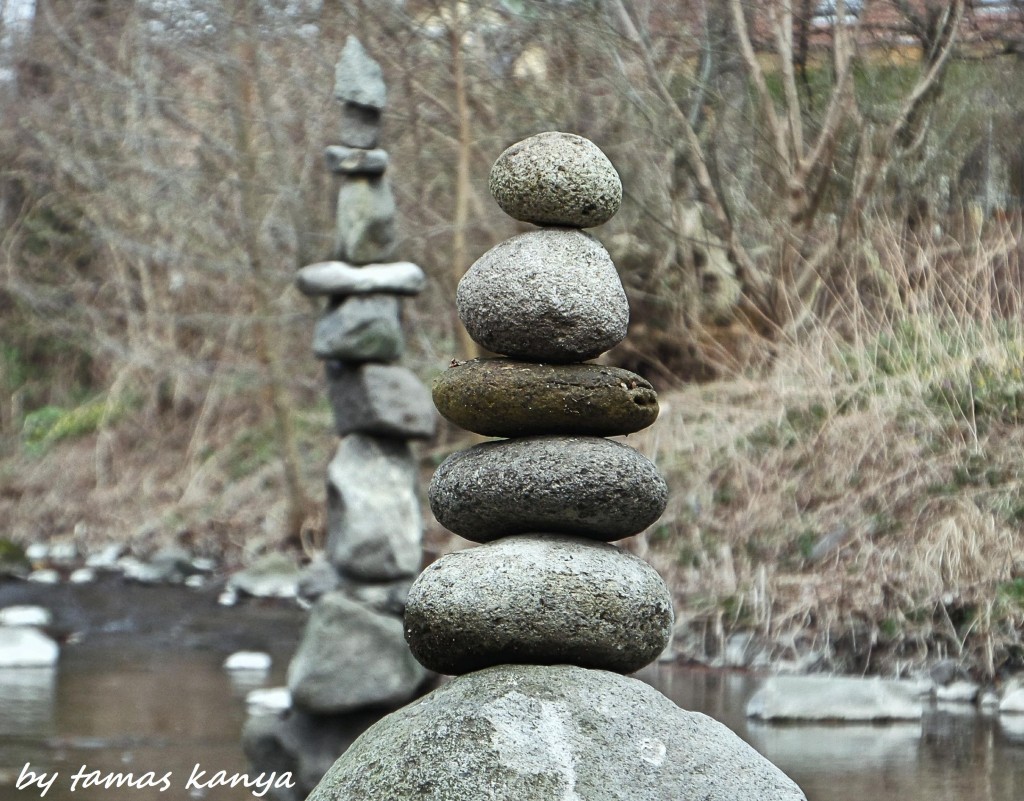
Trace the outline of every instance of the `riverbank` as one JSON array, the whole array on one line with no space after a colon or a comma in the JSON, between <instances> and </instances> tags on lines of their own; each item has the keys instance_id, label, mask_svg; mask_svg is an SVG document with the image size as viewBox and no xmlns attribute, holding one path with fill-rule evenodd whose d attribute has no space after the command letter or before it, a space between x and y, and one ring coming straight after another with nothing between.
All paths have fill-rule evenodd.
<instances>
[{"instance_id":1,"label":"riverbank","mask_svg":"<svg viewBox=\"0 0 1024 801\"><path fill-rule=\"evenodd\" d=\"M672 492L666 515L644 535L622 543L656 566L674 591L677 620L674 652L680 661L770 670L897 676L919 675L947 660L983 686L1024 669L1024 562L1021 527L1024 516L1024 383L1020 368L1024 339L1004 329L950 332L922 317L862 341L821 331L778 350L768 375L744 376L662 392L658 423L627 441L656 460ZM21 548L40 543L58 546L82 561L114 543L143 565L169 545L212 562L223 579L268 553L284 551L303 564L322 545L323 471L334 447L329 410L316 404L295 411L305 485L313 504L302 543L286 537L283 478L274 452L270 416L243 394L220 399L225 411L204 430L216 449L197 456L189 450L196 421L129 413L99 435L86 431L34 449L21 445L0 464L0 518L9 523L2 535ZM439 459L459 446L461 434L444 427L437 441L420 449L425 480ZM427 514L426 558L469 545L443 531ZM107 472L99 483L97 461L102 452Z\"/></svg>"}]
</instances>

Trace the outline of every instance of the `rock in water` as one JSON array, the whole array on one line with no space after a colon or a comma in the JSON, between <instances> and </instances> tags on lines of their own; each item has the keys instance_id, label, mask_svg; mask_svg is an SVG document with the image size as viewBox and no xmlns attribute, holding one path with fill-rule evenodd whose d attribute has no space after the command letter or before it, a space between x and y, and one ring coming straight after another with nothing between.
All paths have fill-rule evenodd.
<instances>
[{"instance_id":1,"label":"rock in water","mask_svg":"<svg viewBox=\"0 0 1024 801\"><path fill-rule=\"evenodd\" d=\"M337 591L322 597L314 607L298 649L288 669L288 685L294 705L307 711L322 714L334 714L353 711L368 706L396 706L411 699L428 675L405 646L399 617L377 612Z\"/></svg>"},{"instance_id":2,"label":"rock in water","mask_svg":"<svg viewBox=\"0 0 1024 801\"><path fill-rule=\"evenodd\" d=\"M0 668L28 668L51 667L57 663L59 655L59 645L36 628L19 626L17 627L0 627Z\"/></svg>"},{"instance_id":3,"label":"rock in water","mask_svg":"<svg viewBox=\"0 0 1024 801\"><path fill-rule=\"evenodd\" d=\"M567 226L585 228L599 225L607 221L618 211L622 197L622 185L616 170L602 151L591 141L576 135L554 131L534 135L513 145L502 153L495 162L490 173L489 189L501 208L513 218L538 225Z\"/></svg>"},{"instance_id":4,"label":"rock in water","mask_svg":"<svg viewBox=\"0 0 1024 801\"><path fill-rule=\"evenodd\" d=\"M612 260L600 242L585 232L565 229L544 229L515 236L496 245L476 261L461 279L457 292L458 313L472 339L487 350L528 361L564 363L583 361L599 355L625 339L629 316L628 302Z\"/></svg>"},{"instance_id":5,"label":"rock in water","mask_svg":"<svg viewBox=\"0 0 1024 801\"><path fill-rule=\"evenodd\" d=\"M612 673L569 666L523 666L499 666L457 678L414 703L384 718L365 732L334 765L314 791L308 801L551 801L635 801L646 799L721 801L806 801L796 784L723 725L701 714L686 712L644 683Z\"/></svg>"},{"instance_id":6,"label":"rock in water","mask_svg":"<svg viewBox=\"0 0 1024 801\"><path fill-rule=\"evenodd\" d=\"M386 581L416 575L422 562L421 521L417 488L418 475L417 466L408 444L402 440L353 434L344 438L328 468L327 491L328 531L327 554L331 563L343 574L366 581Z\"/></svg>"},{"instance_id":7,"label":"rock in water","mask_svg":"<svg viewBox=\"0 0 1024 801\"><path fill-rule=\"evenodd\" d=\"M449 456L437 469L427 490L430 506L439 523L460 536L482 543L512 534L542 532L575 534L597 540L614 541L640 532L659 518L667 504L667 486L654 465L639 452L613 441L594 437L529 437L482 444Z\"/></svg>"},{"instance_id":8,"label":"rock in water","mask_svg":"<svg viewBox=\"0 0 1024 801\"><path fill-rule=\"evenodd\" d=\"M612 436L636 432L652 424L658 416L657 395L650 383L628 370L594 364L547 365L501 358L472 360L449 368L436 379L432 388L432 396L436 407L444 417L463 428L486 436L509 437L550 434Z\"/></svg>"},{"instance_id":9,"label":"rock in water","mask_svg":"<svg viewBox=\"0 0 1024 801\"><path fill-rule=\"evenodd\" d=\"M538 534L516 536L446 555L431 565L415 580L406 606L405 635L413 654L425 667L443 674L460 674L499 664L568 664L632 674L657 658L665 650L671 635L673 616L670 592L657 572L642 559L613 546L574 537Z\"/></svg>"},{"instance_id":10,"label":"rock in water","mask_svg":"<svg viewBox=\"0 0 1024 801\"><path fill-rule=\"evenodd\" d=\"M322 359L336 359L348 362L386 362L398 359L404 348L404 339L401 327L399 298L392 295L376 294L350 297L321 317L315 328L313 342L314 355Z\"/></svg>"},{"instance_id":11,"label":"rock in water","mask_svg":"<svg viewBox=\"0 0 1024 801\"><path fill-rule=\"evenodd\" d=\"M394 199L387 178L383 176L371 177L353 176L344 179L338 195L337 218L337 239L335 243L335 256L339 259L358 265L385 261L392 255L395 243L394 223L396 210Z\"/></svg>"},{"instance_id":12,"label":"rock in water","mask_svg":"<svg viewBox=\"0 0 1024 801\"><path fill-rule=\"evenodd\" d=\"M428 390L409 369L401 366L370 363L356 366L329 360L327 367L329 394L338 435L344 436L350 433L365 433L388 437L427 438L433 435L436 421Z\"/></svg>"}]
</instances>

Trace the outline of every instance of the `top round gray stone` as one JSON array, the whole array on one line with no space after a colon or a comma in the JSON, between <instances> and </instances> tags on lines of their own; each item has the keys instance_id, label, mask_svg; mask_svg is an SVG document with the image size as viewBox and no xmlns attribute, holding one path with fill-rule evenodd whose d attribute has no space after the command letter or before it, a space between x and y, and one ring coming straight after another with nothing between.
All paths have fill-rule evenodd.
<instances>
[{"instance_id":1,"label":"top round gray stone","mask_svg":"<svg viewBox=\"0 0 1024 801\"><path fill-rule=\"evenodd\" d=\"M338 101L381 111L386 105L386 89L380 65L369 56L357 38L350 35L347 39L335 69L335 81L334 96Z\"/></svg>"},{"instance_id":2,"label":"top round gray stone","mask_svg":"<svg viewBox=\"0 0 1024 801\"><path fill-rule=\"evenodd\" d=\"M501 208L515 219L535 224L585 228L599 225L609 220L618 211L622 197L622 185L616 170L606 156L593 142L574 134L552 131L532 136L508 148L496 160L490 173L489 189Z\"/></svg>"}]
</instances>

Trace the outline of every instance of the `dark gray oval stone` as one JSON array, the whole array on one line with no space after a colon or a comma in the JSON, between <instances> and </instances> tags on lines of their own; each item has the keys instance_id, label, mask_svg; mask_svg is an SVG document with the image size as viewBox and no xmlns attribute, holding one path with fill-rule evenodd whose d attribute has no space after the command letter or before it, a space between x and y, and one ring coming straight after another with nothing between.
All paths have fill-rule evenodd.
<instances>
[{"instance_id":1,"label":"dark gray oval stone","mask_svg":"<svg viewBox=\"0 0 1024 801\"><path fill-rule=\"evenodd\" d=\"M555 225L585 228L599 225L607 221L618 211L622 197L622 185L616 170L603 152L592 141L573 134L553 131L534 135L511 146L497 158L490 173L489 189L501 208L515 219L539 225Z\"/></svg>"},{"instance_id":2,"label":"dark gray oval stone","mask_svg":"<svg viewBox=\"0 0 1024 801\"><path fill-rule=\"evenodd\" d=\"M460 427L486 436L513 437L547 434L610 436L632 433L651 425L658 416L657 394L649 382L627 370L595 364L548 365L501 358L474 360L450 367L433 382L432 391L434 404L443 416Z\"/></svg>"},{"instance_id":3,"label":"dark gray oval stone","mask_svg":"<svg viewBox=\"0 0 1024 801\"><path fill-rule=\"evenodd\" d=\"M794 782L724 725L704 715L681 709L660 693L637 679L571 666L504 665L455 678L423 698L382 719L361 735L334 765L310 796L311 801L577 801L805 801L805 796Z\"/></svg>"},{"instance_id":4,"label":"dark gray oval stone","mask_svg":"<svg viewBox=\"0 0 1024 801\"><path fill-rule=\"evenodd\" d=\"M654 464L636 450L610 440L594 437L539 436L485 443L451 455L436 469L428 490L429 504L439 523L460 536L480 543L513 534L539 532L578 534L596 540L613 541L639 533L660 518L667 501L667 486Z\"/></svg>"},{"instance_id":5,"label":"dark gray oval stone","mask_svg":"<svg viewBox=\"0 0 1024 801\"><path fill-rule=\"evenodd\" d=\"M612 260L600 242L584 232L567 229L545 229L515 236L493 247L472 265L458 284L457 305L459 316L473 340L489 351L530 361L563 363L584 361L599 355L625 339L629 316L628 301Z\"/></svg>"},{"instance_id":6,"label":"dark gray oval stone","mask_svg":"<svg viewBox=\"0 0 1024 801\"><path fill-rule=\"evenodd\" d=\"M410 590L405 613L405 636L414 656L424 667L445 674L460 674L498 664L570 664L625 673L635 672L658 657L670 640L673 616L670 592L659 574L643 560L614 546L575 537L539 534L514 536L442 557L421 573Z\"/></svg>"}]
</instances>

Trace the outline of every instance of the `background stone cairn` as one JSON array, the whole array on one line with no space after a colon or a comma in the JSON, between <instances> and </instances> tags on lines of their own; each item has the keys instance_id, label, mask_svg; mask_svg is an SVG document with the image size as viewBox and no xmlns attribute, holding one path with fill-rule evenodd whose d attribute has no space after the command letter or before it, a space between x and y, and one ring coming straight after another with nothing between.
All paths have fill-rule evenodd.
<instances>
[{"instance_id":1,"label":"background stone cairn","mask_svg":"<svg viewBox=\"0 0 1024 801\"><path fill-rule=\"evenodd\" d=\"M377 147L386 91L380 68L353 36L348 38L336 69L335 97L341 102L340 145L326 148L327 167L340 176L334 260L315 264L298 271L297 286L305 294L326 299L326 310L315 327L313 353L324 361L336 431L342 439L327 471L327 559L309 567L300 583L300 595L315 602L301 642L287 673L293 708L283 716L250 719L242 740L250 760L261 770L290 770L299 782L288 798L303 798L356 735L384 713L415 697L430 674L413 658L404 640L401 617L409 587L422 562L422 518L419 503L418 468L408 440L432 437L436 421L428 391L410 369L395 364L405 349L400 314L401 297L415 295L426 285L422 268L409 262L393 262L395 206L387 177L388 153Z\"/></svg>"},{"instance_id":2,"label":"background stone cairn","mask_svg":"<svg viewBox=\"0 0 1024 801\"><path fill-rule=\"evenodd\" d=\"M442 415L474 432L502 438L452 455L436 471L428 492L431 508L443 526L482 545L444 556L421 573L409 591L404 632L413 654L426 667L456 678L369 728L339 759L310 796L310 801L442 801L596 801L649 798L745 801L804 798L797 786L721 724L680 708L641 681L623 677L655 660L669 642L673 619L670 591L652 566L609 543L638 533L658 519L666 505L667 487L654 465L637 451L605 437L635 432L654 422L659 408L650 384L628 371L583 362L620 343L626 333L629 306L614 266L601 243L579 229L603 223L617 211L621 198L620 179L605 155L587 139L550 131L515 144L499 157L490 175L490 190L507 214L542 227L500 243L479 259L460 281L457 297L459 316L477 344L502 356L453 365L435 384L433 398Z\"/></svg>"}]
</instances>

